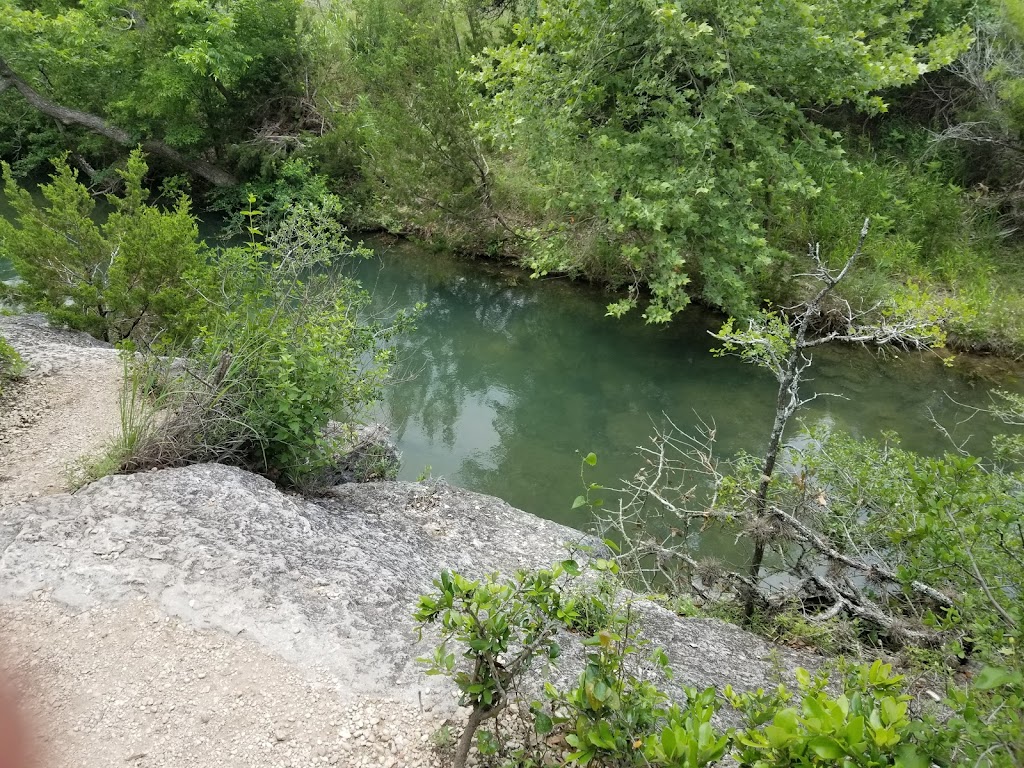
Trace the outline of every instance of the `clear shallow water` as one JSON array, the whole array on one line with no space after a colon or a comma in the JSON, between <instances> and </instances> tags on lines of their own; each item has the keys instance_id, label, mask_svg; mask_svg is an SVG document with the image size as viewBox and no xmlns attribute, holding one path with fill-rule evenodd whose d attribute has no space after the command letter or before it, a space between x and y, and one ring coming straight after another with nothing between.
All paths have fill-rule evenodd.
<instances>
[{"instance_id":1,"label":"clear shallow water","mask_svg":"<svg viewBox=\"0 0 1024 768\"><path fill-rule=\"evenodd\" d=\"M401 477L414 480L429 464L433 475L470 489L497 496L538 515L582 528L590 521L570 504L581 490L579 454L594 451L600 460L587 479L611 485L640 466L634 452L666 414L683 429L695 425L699 416L717 425L719 455L762 450L773 415L776 386L771 375L731 358L715 358L709 351L715 342L707 333L720 321L696 309L668 328L646 326L638 317L616 320L604 317L607 297L597 290L559 280L530 280L523 272L426 252L406 242L371 242L379 256L358 266L359 276L374 293L378 308L428 303L414 335L401 344L400 364L381 407L405 456ZM938 454L948 447L929 421L928 407L950 428L965 412L950 400L984 406L993 380L946 368L932 355L904 354L885 360L861 349L820 349L806 392L840 392L848 399L820 398L803 412L808 423L823 420L857 435L876 436L883 430L898 430L907 448ZM981 452L995 427L976 418L956 431L956 435L974 434ZM1002 372L998 385L1020 390L1020 377Z\"/></svg>"}]
</instances>

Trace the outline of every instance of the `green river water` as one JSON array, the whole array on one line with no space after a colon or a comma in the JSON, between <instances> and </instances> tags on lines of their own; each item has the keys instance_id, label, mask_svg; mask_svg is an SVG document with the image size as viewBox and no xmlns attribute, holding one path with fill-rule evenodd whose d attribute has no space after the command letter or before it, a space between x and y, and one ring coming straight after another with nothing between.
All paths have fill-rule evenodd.
<instances>
[{"instance_id":1,"label":"green river water","mask_svg":"<svg viewBox=\"0 0 1024 768\"><path fill-rule=\"evenodd\" d=\"M498 496L525 510L578 527L586 527L587 517L570 506L581 489L579 453L596 452L600 461L587 480L610 485L640 467L634 450L666 416L686 430L703 419L717 427L718 455L762 451L772 419L777 384L770 374L734 359L713 357L709 332L721 319L695 308L668 327L646 326L638 316L617 320L605 317L607 294L560 279L532 280L520 270L424 252L410 243L375 241L378 257L359 266L359 274L380 307L428 303L415 334L401 345L400 366L383 402L383 413L405 455L401 478L414 479L429 465L434 476L471 489ZM807 422L826 422L865 437L896 429L908 448L938 454L948 446L929 420L928 408L958 436L974 435L976 450L983 451L995 426L979 418L954 428L967 411L954 403L985 405L991 385L1020 390L1020 375L1004 369L997 375L973 362L966 371L946 368L934 355L891 353L884 360L864 349L820 349L806 392L840 392L846 399L820 397L802 413Z\"/></svg>"},{"instance_id":2,"label":"green river water","mask_svg":"<svg viewBox=\"0 0 1024 768\"><path fill-rule=\"evenodd\" d=\"M596 289L559 279L532 280L521 270L424 251L404 241L380 239L369 242L378 256L357 265L358 276L373 293L378 311L426 302L415 333L401 342L400 361L380 408L403 453L402 479L415 479L426 471L460 486L496 496L535 514L582 528L590 521L570 505L581 489L579 453L596 452L600 461L587 480L610 485L637 470L636 448L666 416L685 429L703 419L717 427L718 455L763 450L773 411L776 384L769 374L731 358L714 358L709 330L721 320L694 308L668 327L650 327L635 315L618 321L604 316L608 296ZM890 354L886 360L860 349L820 349L807 391L842 393L846 399L819 398L803 412L807 422L826 422L861 436L876 436L883 430L899 431L907 448L936 454L948 447L929 421L929 409L959 437L973 434L975 450L983 452L996 426L978 418L953 429L966 412L953 401L983 406L993 385L1021 391L1020 372L975 362L949 370L934 355ZM0 263L0 280L12 276L8 265Z\"/></svg>"}]
</instances>

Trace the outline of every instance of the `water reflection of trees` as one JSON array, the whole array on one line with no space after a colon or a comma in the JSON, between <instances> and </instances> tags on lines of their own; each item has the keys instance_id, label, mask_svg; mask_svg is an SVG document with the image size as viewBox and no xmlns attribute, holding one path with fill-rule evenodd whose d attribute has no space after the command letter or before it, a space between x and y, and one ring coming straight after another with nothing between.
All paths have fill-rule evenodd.
<instances>
[{"instance_id":1,"label":"water reflection of trees","mask_svg":"<svg viewBox=\"0 0 1024 768\"><path fill-rule=\"evenodd\" d=\"M576 448L623 455L607 466L624 466L627 455L650 423L646 413L672 407L672 397L657 376L637 375L628 352L638 352L633 340L608 333L602 302L581 294L578 287L519 285L516 277L500 272L481 272L467 265L432 260L415 264L416 279L401 280L387 271L374 283L378 302L404 306L427 301L416 335L400 348L402 363L386 396L386 413L399 440L414 428L429 441L441 443L449 451L466 430L495 435L485 449L462 453L455 480L464 485L497 495L539 513L558 518L563 506L551 501L564 498L565 512L576 490ZM465 422L467 412L474 419L488 419L488 431Z\"/></svg>"},{"instance_id":2,"label":"water reflection of trees","mask_svg":"<svg viewBox=\"0 0 1024 768\"><path fill-rule=\"evenodd\" d=\"M652 343L651 329L634 324L606 320L601 298L581 292L579 286L520 284L521 276L444 259L420 258L402 268L393 263L379 273L362 275L380 305L407 306L427 302L417 333L400 347L401 364L385 398L386 414L399 440L418 431L427 440L455 454L457 439L484 441L459 452L454 481L502 497L531 511L569 521L568 509L578 486L576 449L601 451L603 467L612 473L633 465L629 454L650 428L649 415L679 409L679 367L669 361L677 346Z\"/></svg>"},{"instance_id":3,"label":"water reflection of trees","mask_svg":"<svg viewBox=\"0 0 1024 768\"><path fill-rule=\"evenodd\" d=\"M439 441L450 450L456 439L454 428L463 412L467 398L482 395L497 382L503 381L510 373L501 352L513 342L510 326L515 316L527 310L537 299L523 288L496 280L483 274L467 274L444 258L415 264L416 279L401 279L390 270L363 279L373 290L377 307L393 306L408 307L421 302L428 304L417 322L418 329L413 338L404 340L399 347L399 362L385 398L385 408L396 437L400 440L413 420L429 441Z\"/></svg>"},{"instance_id":4,"label":"water reflection of trees","mask_svg":"<svg viewBox=\"0 0 1024 768\"><path fill-rule=\"evenodd\" d=\"M604 317L604 301L577 286L535 283L516 273L423 253L400 257L381 271L379 263L366 265L361 278L374 293L378 307L408 307L426 301L418 331L402 343L400 364L386 394L384 409L398 440L424 447L436 471L448 456L454 461L441 471L456 483L498 496L535 513L578 525L582 521L568 509L579 488L577 450L598 452L601 460L593 479L609 483L638 469L633 447L645 440L664 411L683 428L700 417L718 422L720 457L742 450L759 452L770 418L774 392L772 379L739 362L711 358L707 319L695 314L668 329L652 329L636 317L614 322ZM949 373L908 359L900 365L841 350L824 353L816 388L850 394L851 400L822 399L807 413L811 420L825 417L869 435L891 426L905 431L913 448L935 443L922 405L955 390Z\"/></svg>"}]
</instances>

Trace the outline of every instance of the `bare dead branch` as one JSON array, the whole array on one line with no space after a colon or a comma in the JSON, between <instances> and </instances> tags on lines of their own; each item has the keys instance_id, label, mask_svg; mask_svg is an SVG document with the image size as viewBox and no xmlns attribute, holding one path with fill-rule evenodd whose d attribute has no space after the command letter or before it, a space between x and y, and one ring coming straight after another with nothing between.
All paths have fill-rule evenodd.
<instances>
[{"instance_id":1,"label":"bare dead branch","mask_svg":"<svg viewBox=\"0 0 1024 768\"><path fill-rule=\"evenodd\" d=\"M771 513L794 530L801 541L808 543L828 559L846 566L871 578L878 578L894 584L903 584L902 580L892 571L878 564L870 563L850 557L835 548L825 539L792 515L776 507L771 507ZM919 581L911 581L908 585L911 589L945 607L953 607L954 601L942 592Z\"/></svg>"}]
</instances>

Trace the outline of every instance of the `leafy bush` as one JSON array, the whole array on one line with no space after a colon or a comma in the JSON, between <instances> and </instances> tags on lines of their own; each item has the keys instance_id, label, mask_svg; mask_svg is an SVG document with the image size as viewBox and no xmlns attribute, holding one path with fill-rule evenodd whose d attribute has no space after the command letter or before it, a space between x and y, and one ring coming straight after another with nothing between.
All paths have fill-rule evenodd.
<instances>
[{"instance_id":1,"label":"leafy bush","mask_svg":"<svg viewBox=\"0 0 1024 768\"><path fill-rule=\"evenodd\" d=\"M594 585L585 585L568 594L559 612L559 618L568 630L590 637L616 624L619 618L612 608L618 588L616 584L609 579L601 579Z\"/></svg>"},{"instance_id":2,"label":"leafy bush","mask_svg":"<svg viewBox=\"0 0 1024 768\"><path fill-rule=\"evenodd\" d=\"M331 192L328 178L314 172L311 162L300 157L290 157L276 162L270 162L259 179L231 189L218 195L214 207L229 214L225 235L245 234L249 223L245 214L245 207L248 200L253 197L258 203L262 212L261 226L268 229L276 228L283 222L294 207L324 206L326 213L337 219L342 213L341 204Z\"/></svg>"},{"instance_id":3,"label":"leafy bush","mask_svg":"<svg viewBox=\"0 0 1024 768\"><path fill-rule=\"evenodd\" d=\"M557 610L562 602L561 591L553 586L564 575L579 571L575 562L567 561L551 569L531 573L521 572L513 579L502 579L495 574L482 582L469 580L457 573L443 571L434 583L435 592L421 596L414 617L422 630L429 624L440 623L441 639L432 657L421 660L430 665L427 674L446 674L452 676L462 693L461 705L472 707L472 714L456 750L454 764L457 768L465 766L473 738L482 723L497 716L514 700L518 679L540 654L554 660L560 652L555 636ZM463 658L470 661L471 671L457 669L455 653L449 650L449 643L458 643ZM480 738L485 746L493 737L488 730Z\"/></svg>"},{"instance_id":4,"label":"leafy bush","mask_svg":"<svg viewBox=\"0 0 1024 768\"><path fill-rule=\"evenodd\" d=\"M857 666L848 677L843 695L833 698L826 693L827 675L812 676L803 669L797 669L799 697L798 706L789 705L790 693L782 685L766 708L762 690L752 694L736 694L729 688L724 693L737 708L747 713L751 726L737 735L739 763L754 768L777 768L848 765L895 766L902 768L927 768L929 762L915 745L908 740L911 734L909 711L910 696L902 693L903 676L893 675L891 667L876 660L871 666Z\"/></svg>"},{"instance_id":5,"label":"leafy bush","mask_svg":"<svg viewBox=\"0 0 1024 768\"><path fill-rule=\"evenodd\" d=\"M583 642L589 647L586 666L575 687L561 692L549 683L545 685L547 703L535 700L528 705L528 722L523 723L525 746L509 750L497 735L498 729L479 731L482 723L495 718L523 697L520 680L538 656L553 660L561 654L555 631L578 618L572 604L581 587L573 581L582 574L576 561L568 560L548 569L504 579L496 575L475 582L445 570L435 582L435 592L421 596L415 618L422 628L440 622L442 639L431 657L420 660L430 665L427 673L451 675L462 692L461 704L474 707L455 754L455 766L464 766L475 734L481 754L502 754L516 765L547 765L557 761L577 765L612 766L634 764L699 767L712 764L723 756L730 740L714 731L710 722L718 707L714 691L687 689L687 707L673 705L660 689L637 676L631 663L641 644L605 589L589 593L611 625ZM553 752L548 739L557 732L572 749L562 756ZM457 644L471 671L460 667L450 645ZM652 658L668 674L666 656L657 650Z\"/></svg>"},{"instance_id":6,"label":"leafy bush","mask_svg":"<svg viewBox=\"0 0 1024 768\"><path fill-rule=\"evenodd\" d=\"M729 2L605 2L544 2L515 27L515 41L480 58L477 79L491 97L480 126L534 169L556 215L551 232L538 232L531 255L536 271L580 271L589 250L612 266L624 284L646 283L652 294L644 316L651 322L666 322L687 304L692 293L733 313L746 313L757 300L757 281L788 257L765 236L775 222L791 215L792 202L812 200L821 188L804 159L844 166L838 135L809 117L829 105L873 114L886 109L879 92L916 81L924 72L946 65L968 46L965 4L874 2L869 5L830 0L808 4ZM637 291L609 308L619 315L637 303ZM917 22L926 11L931 19L926 32Z\"/></svg>"},{"instance_id":7,"label":"leafy bush","mask_svg":"<svg viewBox=\"0 0 1024 768\"><path fill-rule=\"evenodd\" d=\"M916 702L907 692L905 678L881 661L848 665L839 661L841 685L829 671L794 670L796 690L781 682L772 690L734 691L729 685L719 692L684 687L685 705L674 703L649 672L659 669L663 679L672 678L668 658L660 648L652 651L647 671L642 674L637 662L644 647L643 629L632 615L629 603L609 600L604 609L615 616L611 626L584 640L587 661L576 683L562 690L542 673L544 701L527 701L523 678L536 659L559 659L558 631L569 596L579 588L580 567L571 559L546 570L503 578L496 574L477 581L444 571L431 594L421 596L415 616L421 630L432 624L440 624L440 642L426 662L429 674L449 674L462 692L462 704L473 708L455 756L455 766L463 766L475 734L480 754L500 758L505 766L585 765L610 768L635 765L695 768L716 764L728 754L744 768L817 768L865 766L903 768L966 764L1003 768L1019 765L1024 743L1021 707L1024 677L1018 669L987 667L967 688L951 688L943 707ZM720 732L711 721L725 703L740 713L746 722L739 728ZM481 724L504 714L521 721L479 731Z\"/></svg>"},{"instance_id":8,"label":"leafy bush","mask_svg":"<svg viewBox=\"0 0 1024 768\"><path fill-rule=\"evenodd\" d=\"M148 167L140 151L134 151L120 174L125 186L121 196L107 195L113 208L102 225L96 223L95 200L63 158L55 162L55 172L39 190L46 204L37 204L28 190L17 185L9 165L3 164L6 196L15 213L15 223L0 218L0 254L10 259L22 282L16 289L25 301L48 316L52 323L82 330L107 341L148 340L160 335L171 341L185 341L193 332L202 301L189 280L202 277L207 257L187 198L181 196L170 211L145 203L149 193L142 186Z\"/></svg>"},{"instance_id":9,"label":"leafy bush","mask_svg":"<svg viewBox=\"0 0 1024 768\"><path fill-rule=\"evenodd\" d=\"M207 322L174 365L149 356L144 363L158 369L155 378L164 380L153 408L158 414L124 463L125 470L208 461L236 464L290 485L304 486L318 481L318 473L330 463L334 445L324 434L329 421L354 414L375 399L391 358L388 341L407 325L408 316L402 312L389 326L362 317L369 298L356 281L344 276L340 260L367 253L351 246L337 220L322 208L299 206L262 243L256 226L250 226L251 240L247 246L218 251L205 293ZM250 209L253 220L260 212Z\"/></svg>"},{"instance_id":10,"label":"leafy bush","mask_svg":"<svg viewBox=\"0 0 1024 768\"><path fill-rule=\"evenodd\" d=\"M812 431L800 459L813 493L827 493L828 511L816 514L817 524L851 556L868 551L885 554L888 567L896 571L907 591L913 581L926 581L955 599L955 610L921 611L926 621L936 627L956 630L956 637L970 637L970 652L993 661L1024 618L1017 596L1024 587L1024 510L1020 494L1022 473L972 457L953 454L927 458L902 449L895 435L885 435L882 440L855 439L841 432ZM996 442L1011 451L1016 441L1005 437ZM958 639L955 649L961 656L966 652Z\"/></svg>"},{"instance_id":11,"label":"leafy bush","mask_svg":"<svg viewBox=\"0 0 1024 768\"><path fill-rule=\"evenodd\" d=\"M667 694L649 680L640 677L633 661L643 644L638 631L627 620L620 623L620 630L603 630L584 642L588 649L585 667L576 686L563 693L548 689L552 728L562 724L565 739L572 749L564 758L570 764L605 766L632 764L659 766L690 766L697 768L716 763L727 751L730 739L713 728L710 721L720 706L712 688L699 692L691 687L684 688L686 707L672 703ZM651 659L667 678L672 678L667 658L661 650L655 650ZM541 719L536 728L543 734L548 723Z\"/></svg>"},{"instance_id":12,"label":"leafy bush","mask_svg":"<svg viewBox=\"0 0 1024 768\"><path fill-rule=\"evenodd\" d=\"M360 147L360 165L367 193L374 199L382 221L453 242L487 227L492 181L485 148L475 131L474 88L460 73L470 66L470 57L500 33L500 26L482 24L481 16L487 11L477 3L433 0L353 0L350 26L350 63L360 82L354 111L358 124L357 140ZM338 121L341 133L350 133L350 121Z\"/></svg>"},{"instance_id":13,"label":"leafy bush","mask_svg":"<svg viewBox=\"0 0 1024 768\"><path fill-rule=\"evenodd\" d=\"M297 26L302 0L238 0L234 2L140 0L127 9L113 0L96 0L86 3L57 0L45 3L4 0L0 44L6 63L31 85L58 103L96 115L119 126L142 141L156 139L201 158L211 150L222 159L232 147L251 139L252 130L266 119L286 112L297 85L289 78L299 58ZM28 140L29 158L38 156L34 143L74 148L75 152L96 162L113 160L109 143L75 127L53 131L51 120L40 121L36 110L21 108L21 102L9 101L8 123ZM21 155L25 146L10 147Z\"/></svg>"}]
</instances>

